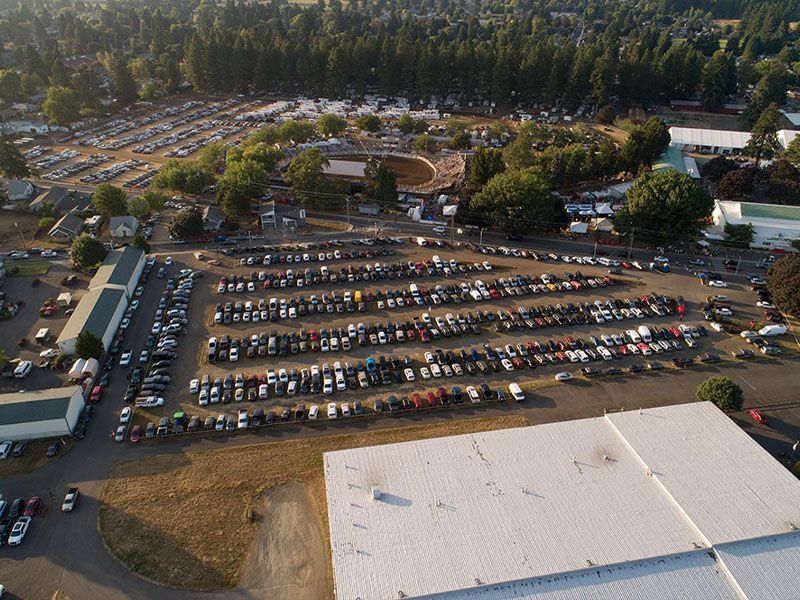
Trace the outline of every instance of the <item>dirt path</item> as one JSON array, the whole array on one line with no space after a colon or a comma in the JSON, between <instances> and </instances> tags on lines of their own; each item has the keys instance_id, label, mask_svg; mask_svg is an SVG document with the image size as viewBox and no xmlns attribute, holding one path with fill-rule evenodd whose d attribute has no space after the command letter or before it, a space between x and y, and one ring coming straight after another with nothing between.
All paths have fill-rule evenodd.
<instances>
[{"instance_id":1,"label":"dirt path","mask_svg":"<svg viewBox=\"0 0 800 600\"><path fill-rule=\"evenodd\" d=\"M265 493L260 528L256 533L244 565L239 585L257 597L274 599L317 600L331 596L327 587L325 570L319 568L326 562L325 541L306 486L295 482L275 486Z\"/></svg>"}]
</instances>

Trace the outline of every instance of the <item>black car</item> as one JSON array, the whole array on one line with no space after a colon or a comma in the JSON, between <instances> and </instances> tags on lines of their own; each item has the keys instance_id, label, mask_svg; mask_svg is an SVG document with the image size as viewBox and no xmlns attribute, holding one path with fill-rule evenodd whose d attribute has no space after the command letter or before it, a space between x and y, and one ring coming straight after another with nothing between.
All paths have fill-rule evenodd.
<instances>
[{"instance_id":1,"label":"black car","mask_svg":"<svg viewBox=\"0 0 800 600\"><path fill-rule=\"evenodd\" d=\"M12 503L8 513L8 517L13 520L16 520L20 515L24 508L25 502L24 498L16 498Z\"/></svg>"},{"instance_id":2,"label":"black car","mask_svg":"<svg viewBox=\"0 0 800 600\"><path fill-rule=\"evenodd\" d=\"M57 441L50 444L47 449L46 456L49 457L54 457L59 452L60 448L60 443L61 442Z\"/></svg>"},{"instance_id":3,"label":"black car","mask_svg":"<svg viewBox=\"0 0 800 600\"><path fill-rule=\"evenodd\" d=\"M21 457L25 451L27 447L28 443L25 441L19 441L14 447L12 454L13 457Z\"/></svg>"}]
</instances>

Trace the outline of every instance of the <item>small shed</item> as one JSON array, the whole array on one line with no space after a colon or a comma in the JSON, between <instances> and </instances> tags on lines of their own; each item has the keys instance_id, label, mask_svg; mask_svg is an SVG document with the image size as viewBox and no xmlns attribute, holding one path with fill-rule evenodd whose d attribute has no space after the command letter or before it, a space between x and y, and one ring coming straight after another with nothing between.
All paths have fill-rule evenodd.
<instances>
[{"instance_id":1,"label":"small shed","mask_svg":"<svg viewBox=\"0 0 800 600\"><path fill-rule=\"evenodd\" d=\"M35 341L40 344L44 343L48 340L50 333L48 328L41 328L35 336Z\"/></svg>"},{"instance_id":2,"label":"small shed","mask_svg":"<svg viewBox=\"0 0 800 600\"><path fill-rule=\"evenodd\" d=\"M66 307L70 306L71 302L71 294L68 292L63 292L58 296L56 301L57 305L62 307Z\"/></svg>"}]
</instances>

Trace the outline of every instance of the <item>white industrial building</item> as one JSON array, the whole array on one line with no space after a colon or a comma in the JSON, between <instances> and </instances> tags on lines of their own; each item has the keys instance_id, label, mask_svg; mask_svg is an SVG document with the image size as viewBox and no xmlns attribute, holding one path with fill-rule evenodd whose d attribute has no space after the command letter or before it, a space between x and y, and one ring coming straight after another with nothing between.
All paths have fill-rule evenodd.
<instances>
[{"instance_id":1,"label":"white industrial building","mask_svg":"<svg viewBox=\"0 0 800 600\"><path fill-rule=\"evenodd\" d=\"M71 435L84 407L83 389L77 386L0 394L0 440L27 440Z\"/></svg>"},{"instance_id":2,"label":"white industrial building","mask_svg":"<svg viewBox=\"0 0 800 600\"><path fill-rule=\"evenodd\" d=\"M792 250L792 241L800 238L800 207L794 206L743 202L723 201L717 200L712 215L714 226L710 231L719 235L723 235L725 225L744 225L751 224L753 228L753 239L750 247L774 250Z\"/></svg>"},{"instance_id":3,"label":"white industrial building","mask_svg":"<svg viewBox=\"0 0 800 600\"><path fill-rule=\"evenodd\" d=\"M671 146L683 151L707 154L736 154L741 152L746 145L750 138L750 132L697 128L678 127L674 126L669 129L671 140ZM777 132L778 141L783 149L798 135L798 131L784 129Z\"/></svg>"},{"instance_id":4,"label":"white industrial building","mask_svg":"<svg viewBox=\"0 0 800 600\"><path fill-rule=\"evenodd\" d=\"M595 600L717 598L794 599L800 586L800 482L711 403L694 403L610 414L598 418L325 453L324 461L335 592L337 599L443 598Z\"/></svg>"},{"instance_id":5,"label":"white industrial building","mask_svg":"<svg viewBox=\"0 0 800 600\"><path fill-rule=\"evenodd\" d=\"M123 289L111 287L93 288L83 295L58 338L57 343L59 350L66 355L70 356L76 354L76 344L78 336L83 330L87 330L103 341L104 350L108 351L128 305L126 294Z\"/></svg>"},{"instance_id":6,"label":"white industrial building","mask_svg":"<svg viewBox=\"0 0 800 600\"><path fill-rule=\"evenodd\" d=\"M130 246L111 250L106 257L95 275L90 282L89 290L97 290L105 287L119 289L124 291L128 299L132 298L146 263L146 258L143 250Z\"/></svg>"}]
</instances>

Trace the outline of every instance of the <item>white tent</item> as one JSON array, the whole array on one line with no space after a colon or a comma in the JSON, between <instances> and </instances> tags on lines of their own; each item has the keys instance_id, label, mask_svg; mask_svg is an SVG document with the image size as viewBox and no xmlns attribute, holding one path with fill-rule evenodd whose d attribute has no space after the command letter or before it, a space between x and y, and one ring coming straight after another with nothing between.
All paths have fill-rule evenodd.
<instances>
[{"instance_id":1,"label":"white tent","mask_svg":"<svg viewBox=\"0 0 800 600\"><path fill-rule=\"evenodd\" d=\"M575 221L570 224L570 232L575 233L583 234L588 232L588 224L584 222Z\"/></svg>"},{"instance_id":2,"label":"white tent","mask_svg":"<svg viewBox=\"0 0 800 600\"><path fill-rule=\"evenodd\" d=\"M449 217L454 216L457 212L458 206L456 205L446 205L443 207L443 211L442 213L444 217Z\"/></svg>"},{"instance_id":3,"label":"white tent","mask_svg":"<svg viewBox=\"0 0 800 600\"><path fill-rule=\"evenodd\" d=\"M605 216L614 215L614 212L609 203L596 204L595 210L596 214L600 216L605 215Z\"/></svg>"},{"instance_id":4,"label":"white tent","mask_svg":"<svg viewBox=\"0 0 800 600\"><path fill-rule=\"evenodd\" d=\"M592 220L592 225L596 230L608 232L613 230L613 222L606 218L597 218Z\"/></svg>"},{"instance_id":5,"label":"white tent","mask_svg":"<svg viewBox=\"0 0 800 600\"><path fill-rule=\"evenodd\" d=\"M413 207L408 210L407 216L413 220L414 221L420 221L421 217L421 208L419 207Z\"/></svg>"}]
</instances>

